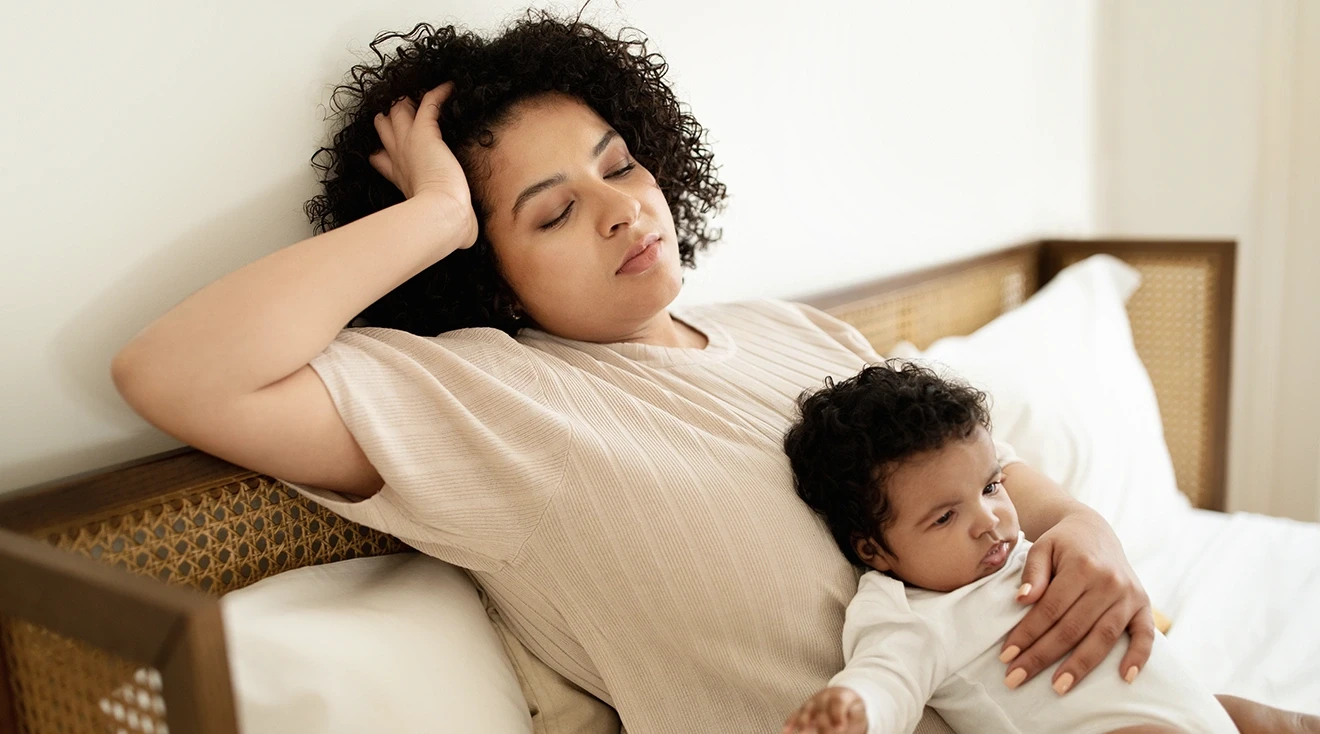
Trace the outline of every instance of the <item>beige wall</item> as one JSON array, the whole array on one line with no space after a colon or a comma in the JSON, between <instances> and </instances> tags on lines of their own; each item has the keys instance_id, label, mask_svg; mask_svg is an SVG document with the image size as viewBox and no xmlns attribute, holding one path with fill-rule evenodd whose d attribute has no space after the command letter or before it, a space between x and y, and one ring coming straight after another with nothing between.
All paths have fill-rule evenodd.
<instances>
[{"instance_id":1,"label":"beige wall","mask_svg":"<svg viewBox=\"0 0 1320 734\"><path fill-rule=\"evenodd\" d=\"M1097 84L1096 225L1099 232L1110 235L1231 237L1239 240L1230 442L1229 507L1312 520L1320 518L1320 290L1320 134L1320 4L1307 0L1103 0L1098 4L1096 59Z\"/></svg>"},{"instance_id":2,"label":"beige wall","mask_svg":"<svg viewBox=\"0 0 1320 734\"><path fill-rule=\"evenodd\" d=\"M486 29L517 7L514 3L328 0L204 3L127 0L111 3L54 0L8 4L0 36L10 66L0 78L0 338L0 492L174 447L177 443L143 423L120 402L108 378L108 360L137 330L203 284L310 233L300 207L316 190L308 158L323 140L322 103L377 30L455 18ZM626 21L646 31L672 64L672 81L706 126L733 197L724 224L726 241L690 280L685 300L800 295L1049 234L1086 234L1092 214L1092 1L1018 0L936 3L819 1L807 5L736 0L594 2L590 12L609 25Z\"/></svg>"},{"instance_id":3,"label":"beige wall","mask_svg":"<svg viewBox=\"0 0 1320 734\"><path fill-rule=\"evenodd\" d=\"M1277 466L1274 510L1281 514L1320 520L1320 4L1307 0L1292 3L1294 11L1279 24L1278 31L1293 36L1293 127L1287 155L1290 165L1282 180L1287 198L1287 226L1282 240L1285 277L1281 296L1280 341L1278 380L1275 462Z\"/></svg>"}]
</instances>

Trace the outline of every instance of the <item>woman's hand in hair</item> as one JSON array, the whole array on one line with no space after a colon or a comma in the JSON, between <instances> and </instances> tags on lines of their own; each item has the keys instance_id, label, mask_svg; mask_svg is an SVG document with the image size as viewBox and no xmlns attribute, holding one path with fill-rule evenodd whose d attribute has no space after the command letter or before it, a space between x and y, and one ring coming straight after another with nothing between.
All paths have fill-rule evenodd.
<instances>
[{"instance_id":1,"label":"woman's hand in hair","mask_svg":"<svg viewBox=\"0 0 1320 734\"><path fill-rule=\"evenodd\" d=\"M376 114L374 123L383 147L368 157L373 168L394 185L409 199L419 196L433 196L443 203L450 203L461 216L466 217L470 235L463 247L470 247L477 235L477 220L472 206L470 189L463 170L453 153L442 138L438 123L441 106L453 91L453 82L447 82L428 91L416 105L407 96L394 103L388 114Z\"/></svg>"}]
</instances>

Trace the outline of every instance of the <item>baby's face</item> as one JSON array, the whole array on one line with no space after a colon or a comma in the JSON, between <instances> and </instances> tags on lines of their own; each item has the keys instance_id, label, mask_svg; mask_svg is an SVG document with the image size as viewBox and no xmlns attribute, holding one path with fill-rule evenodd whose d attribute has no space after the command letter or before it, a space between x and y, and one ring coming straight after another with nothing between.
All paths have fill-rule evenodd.
<instances>
[{"instance_id":1,"label":"baby's face","mask_svg":"<svg viewBox=\"0 0 1320 734\"><path fill-rule=\"evenodd\" d=\"M1003 472L997 461L993 444L988 432L979 427L968 440L956 440L935 451L920 455L902 463L889 479L888 496L895 512L884 536L895 554L885 554L875 543L858 549L863 558L876 570L887 571L912 585L938 591L950 591L1001 569L1018 538L1019 523L1015 508L1002 485Z\"/></svg>"}]
</instances>

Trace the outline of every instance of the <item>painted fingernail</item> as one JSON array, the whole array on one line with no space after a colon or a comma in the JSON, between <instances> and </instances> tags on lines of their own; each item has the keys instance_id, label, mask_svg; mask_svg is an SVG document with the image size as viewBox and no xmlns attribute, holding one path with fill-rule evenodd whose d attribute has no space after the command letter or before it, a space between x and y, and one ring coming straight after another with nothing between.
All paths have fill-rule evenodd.
<instances>
[{"instance_id":1,"label":"painted fingernail","mask_svg":"<svg viewBox=\"0 0 1320 734\"><path fill-rule=\"evenodd\" d=\"M1020 685L1025 679L1027 675L1025 669L1017 668L1009 673L1004 682L1009 689L1014 689Z\"/></svg>"},{"instance_id":2,"label":"painted fingernail","mask_svg":"<svg viewBox=\"0 0 1320 734\"><path fill-rule=\"evenodd\" d=\"M1132 683L1137 676L1139 672L1139 668L1135 665L1130 667L1124 677L1125 681L1128 683Z\"/></svg>"},{"instance_id":3,"label":"painted fingernail","mask_svg":"<svg viewBox=\"0 0 1320 734\"><path fill-rule=\"evenodd\" d=\"M1003 651L999 657L1000 661L1005 664L1009 663L1019 655L1020 651L1019 647L1015 645L1011 645Z\"/></svg>"},{"instance_id":4,"label":"painted fingernail","mask_svg":"<svg viewBox=\"0 0 1320 734\"><path fill-rule=\"evenodd\" d=\"M1054 691L1059 695L1065 695L1072 686L1074 681L1074 676L1070 673L1066 673L1062 675L1054 682L1053 687Z\"/></svg>"},{"instance_id":5,"label":"painted fingernail","mask_svg":"<svg viewBox=\"0 0 1320 734\"><path fill-rule=\"evenodd\" d=\"M1019 589L1017 595L1018 598L1022 598L1029 594L1032 588L1032 584L1028 583L1024 583Z\"/></svg>"}]
</instances>

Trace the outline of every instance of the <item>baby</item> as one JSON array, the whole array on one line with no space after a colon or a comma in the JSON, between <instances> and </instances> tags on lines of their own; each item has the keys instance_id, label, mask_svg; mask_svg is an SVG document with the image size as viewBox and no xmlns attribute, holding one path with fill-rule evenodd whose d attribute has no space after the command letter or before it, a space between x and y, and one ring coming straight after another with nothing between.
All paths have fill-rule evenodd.
<instances>
[{"instance_id":1,"label":"baby","mask_svg":"<svg viewBox=\"0 0 1320 734\"><path fill-rule=\"evenodd\" d=\"M929 702L957 732L983 734L1078 734L1114 732L1237 732L1217 700L1179 665L1158 633L1149 661L1139 677L1126 684L1116 673L1125 645L1117 644L1107 660L1065 696L1057 696L1049 684L1054 667L1013 690L1004 684L999 651L1008 632L1028 611L1016 600L1029 543L1022 535L1014 505L1003 485L1004 474L992 440L985 393L944 379L918 365L891 360L801 398L801 417L784 438L800 496L824 518L844 555L865 572L847 609L842 642L847 667L789 717L783 733L899 734L913 731Z\"/></svg>"}]
</instances>

